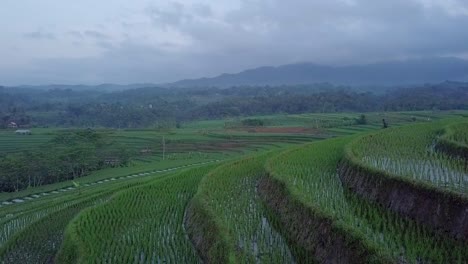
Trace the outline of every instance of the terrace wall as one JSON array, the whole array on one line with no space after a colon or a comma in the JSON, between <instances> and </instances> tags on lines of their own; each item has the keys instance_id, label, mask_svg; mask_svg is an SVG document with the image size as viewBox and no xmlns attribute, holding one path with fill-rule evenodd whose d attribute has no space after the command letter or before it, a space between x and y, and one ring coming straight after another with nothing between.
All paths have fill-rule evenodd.
<instances>
[{"instance_id":1,"label":"terrace wall","mask_svg":"<svg viewBox=\"0 0 468 264\"><path fill-rule=\"evenodd\" d=\"M338 172L343 186L362 197L378 204L399 214L404 217L414 220L427 226L437 232L448 235L454 238L468 241L468 201L466 197L448 191L444 191L421 183L416 183L412 181L380 171L362 165L347 153L344 159L340 164L338 168Z\"/></svg>"},{"instance_id":2,"label":"terrace wall","mask_svg":"<svg viewBox=\"0 0 468 264\"><path fill-rule=\"evenodd\" d=\"M285 184L271 176L265 176L258 182L258 190L260 196L268 208L272 211L283 230L282 231L287 240L307 256L314 256L316 261L320 263L387 263L385 259L377 256L376 252L354 236L347 230L336 225L333 220L303 204L290 194ZM298 257L297 262L311 263L302 257Z\"/></svg>"},{"instance_id":3,"label":"terrace wall","mask_svg":"<svg viewBox=\"0 0 468 264\"><path fill-rule=\"evenodd\" d=\"M184 220L184 225L188 236L203 262L207 264L214 263L230 263L230 260L228 244L222 236L220 231L213 217L208 210L206 210L202 200L199 196L201 194L197 194L189 204L186 210Z\"/></svg>"},{"instance_id":4,"label":"terrace wall","mask_svg":"<svg viewBox=\"0 0 468 264\"><path fill-rule=\"evenodd\" d=\"M464 146L453 141L442 138L439 138L435 146L436 150L444 153L451 156L459 157L463 159L468 163L468 148Z\"/></svg>"}]
</instances>

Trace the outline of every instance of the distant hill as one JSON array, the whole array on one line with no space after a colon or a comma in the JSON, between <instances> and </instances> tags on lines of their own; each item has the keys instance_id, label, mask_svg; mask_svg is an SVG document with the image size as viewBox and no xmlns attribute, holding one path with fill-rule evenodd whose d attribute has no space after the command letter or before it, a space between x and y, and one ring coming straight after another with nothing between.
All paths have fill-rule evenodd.
<instances>
[{"instance_id":1,"label":"distant hill","mask_svg":"<svg viewBox=\"0 0 468 264\"><path fill-rule=\"evenodd\" d=\"M439 83L447 80L452 81L468 81L468 61L455 58L427 58L425 59L419 59L400 61L393 61L361 65L339 66L327 66L310 63L289 64L277 67L262 67L248 70L233 74L223 74L212 78L190 79L184 80L169 84L170 87L200 87L213 86L224 87L246 85L286 85L307 84L325 82L344 85L405 85L431 83Z\"/></svg>"},{"instance_id":2,"label":"distant hill","mask_svg":"<svg viewBox=\"0 0 468 264\"><path fill-rule=\"evenodd\" d=\"M105 92L122 91L124 90L135 89L154 86L154 84L147 84L130 84L126 85L112 84L88 85L65 85L61 84L41 85L26 85L11 87L14 88L24 88L28 89L49 90L55 90L53 89L65 90L69 89L75 91L84 91L89 90Z\"/></svg>"}]
</instances>

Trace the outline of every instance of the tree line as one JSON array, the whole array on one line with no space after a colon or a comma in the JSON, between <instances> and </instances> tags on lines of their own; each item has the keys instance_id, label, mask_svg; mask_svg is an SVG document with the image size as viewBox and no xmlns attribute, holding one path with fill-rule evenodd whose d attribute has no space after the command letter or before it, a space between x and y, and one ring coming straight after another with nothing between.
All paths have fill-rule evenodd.
<instances>
[{"instance_id":1,"label":"tree line","mask_svg":"<svg viewBox=\"0 0 468 264\"><path fill-rule=\"evenodd\" d=\"M174 127L186 121L278 113L291 114L314 112L326 113L333 112L403 111L424 110L468 109L468 83L445 82L441 84L394 88L364 87L347 87L324 84L292 86L281 86L235 87L224 89L211 87L201 88L165 88L151 87L115 92L93 90L81 91L53 89L47 91L24 88L0 88L0 128L6 128L11 121L23 126L96 127L123 128Z\"/></svg>"},{"instance_id":2,"label":"tree line","mask_svg":"<svg viewBox=\"0 0 468 264\"><path fill-rule=\"evenodd\" d=\"M86 175L93 171L109 167L122 166L128 165L131 155L127 149L110 139L106 134L93 131L94 130L78 130L76 131L61 132L57 135L48 143L34 150L30 150L17 153L8 154L0 158L0 191L5 192L12 192L22 190L27 188L69 180L73 180Z\"/></svg>"}]
</instances>

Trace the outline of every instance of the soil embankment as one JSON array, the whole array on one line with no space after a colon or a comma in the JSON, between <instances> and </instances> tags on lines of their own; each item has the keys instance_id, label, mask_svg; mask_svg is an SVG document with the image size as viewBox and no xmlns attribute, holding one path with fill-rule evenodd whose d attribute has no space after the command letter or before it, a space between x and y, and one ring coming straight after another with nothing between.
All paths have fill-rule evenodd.
<instances>
[{"instance_id":1,"label":"soil embankment","mask_svg":"<svg viewBox=\"0 0 468 264\"><path fill-rule=\"evenodd\" d=\"M416 183L410 180L388 174L384 172L362 166L348 157L345 157L338 168L338 172L343 185L344 186L361 197L377 203L386 209L392 210L400 215L421 223L437 232L448 235L454 238L468 241L468 199L460 194L460 195L423 184Z\"/></svg>"},{"instance_id":2,"label":"soil embankment","mask_svg":"<svg viewBox=\"0 0 468 264\"><path fill-rule=\"evenodd\" d=\"M336 225L333 220L303 204L289 193L285 184L277 180L270 176L265 176L258 182L258 190L261 198L277 219L287 240L302 252L309 256L314 256L315 260L320 263L384 263L389 262L382 258L377 256L375 250L365 247L364 243L342 228ZM298 258L299 263L308 261Z\"/></svg>"},{"instance_id":3,"label":"soil embankment","mask_svg":"<svg viewBox=\"0 0 468 264\"><path fill-rule=\"evenodd\" d=\"M185 214L184 225L189 238L203 261L203 263L229 263L228 246L223 239L217 226L213 219L214 219L204 207L201 200L196 196L190 203L187 208Z\"/></svg>"},{"instance_id":4,"label":"soil embankment","mask_svg":"<svg viewBox=\"0 0 468 264\"><path fill-rule=\"evenodd\" d=\"M440 137L435 145L435 149L440 152L444 153L448 155L461 158L465 160L465 164L468 164L468 147L465 146L453 141L441 138Z\"/></svg>"}]
</instances>

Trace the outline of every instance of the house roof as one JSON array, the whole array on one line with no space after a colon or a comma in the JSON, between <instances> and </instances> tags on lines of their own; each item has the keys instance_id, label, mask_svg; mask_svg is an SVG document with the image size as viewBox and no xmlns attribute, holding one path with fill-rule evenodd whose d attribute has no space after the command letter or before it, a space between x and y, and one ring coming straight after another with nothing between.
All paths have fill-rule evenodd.
<instances>
[{"instance_id":1,"label":"house roof","mask_svg":"<svg viewBox=\"0 0 468 264\"><path fill-rule=\"evenodd\" d=\"M25 133L32 132L30 130L26 130L20 129L22 130L17 130L14 132L19 133Z\"/></svg>"}]
</instances>

